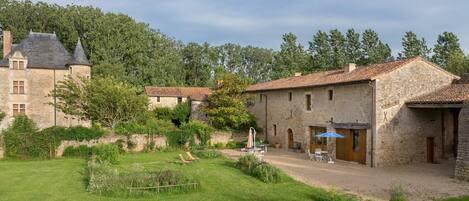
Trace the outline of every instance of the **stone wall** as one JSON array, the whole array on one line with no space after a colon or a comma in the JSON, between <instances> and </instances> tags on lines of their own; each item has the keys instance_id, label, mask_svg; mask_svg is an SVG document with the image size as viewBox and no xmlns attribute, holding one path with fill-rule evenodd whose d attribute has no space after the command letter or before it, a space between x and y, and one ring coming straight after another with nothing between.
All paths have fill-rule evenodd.
<instances>
[{"instance_id":1,"label":"stone wall","mask_svg":"<svg viewBox=\"0 0 469 201\"><path fill-rule=\"evenodd\" d=\"M123 149L127 151L138 152L143 151L145 147L152 141L155 142L155 146L158 148L163 148L167 146L166 140L166 136L154 136L152 137L148 135L132 135L129 139L125 136L115 135L110 135L99 139L87 141L62 141L60 145L56 151L56 156L61 157L64 151L67 147L77 147L83 145L90 147L94 146L98 144L107 144L114 143L119 140L122 140L124 145ZM127 141L131 140L135 145L133 149L127 149Z\"/></svg>"},{"instance_id":2,"label":"stone wall","mask_svg":"<svg viewBox=\"0 0 469 201\"><path fill-rule=\"evenodd\" d=\"M292 129L295 142L300 142L305 150L309 147L311 139L309 131L309 126L323 127L330 131L335 131L331 124L331 121L335 123L364 123L371 124L372 110L372 87L367 82L344 85L338 85L297 89L293 89L270 91L254 93L256 99L253 106L248 109L256 116L258 125L267 133L267 138L270 144L280 143L283 149L287 149L288 136L287 133L288 129ZM312 107L310 112L306 110L305 98L307 94L311 96ZM335 154L335 141L330 139L328 149ZM329 90L333 90L333 99L329 101ZM289 93L292 93L292 101L289 100ZM276 132L274 132L274 124L276 127Z\"/></svg>"},{"instance_id":3,"label":"stone wall","mask_svg":"<svg viewBox=\"0 0 469 201\"><path fill-rule=\"evenodd\" d=\"M54 101L48 95L54 88L55 83L59 82L65 79L66 76L70 75L71 71L67 69L51 70L53 69L38 69L12 70L8 68L0 67L0 101L0 111L6 112L6 116L2 122L0 122L0 130L7 128L9 124L13 121L13 104L25 104L26 108L26 114L36 123L39 128L46 128L52 126L56 123L61 126L69 126L80 125L89 126L91 121L82 121L72 116L66 115L58 111L54 112L54 107L48 104ZM24 81L25 94L13 94L13 81ZM82 76L89 76L90 71L89 67L75 66L74 69L76 73Z\"/></svg>"},{"instance_id":4,"label":"stone wall","mask_svg":"<svg viewBox=\"0 0 469 201\"><path fill-rule=\"evenodd\" d=\"M165 107L174 108L178 103L178 97L168 97L160 96L160 99L158 103L158 97L149 97L149 101L150 109L154 109L156 107ZM187 97L182 97L182 102L184 102L188 100Z\"/></svg>"},{"instance_id":5,"label":"stone wall","mask_svg":"<svg viewBox=\"0 0 469 201\"><path fill-rule=\"evenodd\" d=\"M383 166L405 164L413 162L422 162L426 161L426 137L434 137L435 147L435 158L438 159L442 154L442 119L443 111L438 109L413 109L406 106L405 102L414 97L431 92L451 84L456 77L445 71L429 64L423 61L416 61L377 78L376 83L376 137L374 138L375 150L374 165L378 167Z\"/></svg>"},{"instance_id":6,"label":"stone wall","mask_svg":"<svg viewBox=\"0 0 469 201\"><path fill-rule=\"evenodd\" d=\"M459 126L458 147L458 151L455 172L455 177L462 180L466 180L469 181L469 104L467 104L462 108L460 112L459 119Z\"/></svg>"}]
</instances>

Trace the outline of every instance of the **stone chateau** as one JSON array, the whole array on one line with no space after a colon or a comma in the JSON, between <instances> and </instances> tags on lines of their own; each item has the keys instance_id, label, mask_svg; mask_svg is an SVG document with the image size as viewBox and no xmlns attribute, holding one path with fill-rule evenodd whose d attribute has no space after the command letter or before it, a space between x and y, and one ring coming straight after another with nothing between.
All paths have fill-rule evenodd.
<instances>
[{"instance_id":1,"label":"stone chateau","mask_svg":"<svg viewBox=\"0 0 469 201\"><path fill-rule=\"evenodd\" d=\"M374 167L390 166L415 162L426 162L435 163L442 160L456 160L456 177L469 179L469 79L456 76L420 57L378 64L358 68L353 64L348 64L342 69L295 76L249 86L247 92L255 95L257 100L249 109L257 117L258 125L263 127L265 138L271 143L289 150L309 150L314 153L316 149L327 150L336 159L355 162ZM329 138L317 138L316 135L327 131L336 132L346 137L341 139Z\"/></svg>"},{"instance_id":2,"label":"stone chateau","mask_svg":"<svg viewBox=\"0 0 469 201\"><path fill-rule=\"evenodd\" d=\"M56 34L30 32L29 35L18 44L12 44L13 39L10 31L3 31L3 58L0 62L0 110L7 115L0 124L0 130L6 128L16 115L25 114L37 123L39 128L44 128L56 125L65 126L83 125L87 126L91 122L80 120L71 116L65 115L54 108L50 103L56 101L48 95L54 88L59 81L63 80L68 76L78 76L91 77L90 69L91 65L86 56L80 40L78 40L74 51L71 55L59 40Z\"/></svg>"}]
</instances>

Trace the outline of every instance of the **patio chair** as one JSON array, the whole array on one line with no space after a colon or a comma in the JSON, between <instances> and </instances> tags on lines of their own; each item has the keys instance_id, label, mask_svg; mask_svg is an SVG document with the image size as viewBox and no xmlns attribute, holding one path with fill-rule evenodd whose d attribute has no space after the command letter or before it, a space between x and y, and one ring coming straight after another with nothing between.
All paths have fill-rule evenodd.
<instances>
[{"instance_id":1,"label":"patio chair","mask_svg":"<svg viewBox=\"0 0 469 201\"><path fill-rule=\"evenodd\" d=\"M324 156L323 156L321 148L316 148L315 150L314 157L316 161L320 161L324 160Z\"/></svg>"},{"instance_id":2,"label":"patio chair","mask_svg":"<svg viewBox=\"0 0 469 201\"><path fill-rule=\"evenodd\" d=\"M189 161L185 160L182 154L179 154L179 157L181 161L181 163L185 164L189 164L193 161Z\"/></svg>"},{"instance_id":3,"label":"patio chair","mask_svg":"<svg viewBox=\"0 0 469 201\"><path fill-rule=\"evenodd\" d=\"M311 160L315 160L315 155L311 153L309 149L307 149L307 152L306 152L309 159Z\"/></svg>"},{"instance_id":4,"label":"patio chair","mask_svg":"<svg viewBox=\"0 0 469 201\"><path fill-rule=\"evenodd\" d=\"M193 161L198 160L198 158L193 156L190 152L186 152L186 154L188 157L188 161Z\"/></svg>"}]
</instances>

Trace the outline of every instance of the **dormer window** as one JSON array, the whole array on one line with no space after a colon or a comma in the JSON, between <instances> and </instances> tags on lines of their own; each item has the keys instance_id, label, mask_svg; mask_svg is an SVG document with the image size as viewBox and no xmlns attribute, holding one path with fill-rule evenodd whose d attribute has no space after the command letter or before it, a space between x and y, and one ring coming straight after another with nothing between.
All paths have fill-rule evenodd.
<instances>
[{"instance_id":1,"label":"dormer window","mask_svg":"<svg viewBox=\"0 0 469 201\"><path fill-rule=\"evenodd\" d=\"M24 70L25 68L25 62L21 60L13 60L12 64L13 62L12 69L15 70Z\"/></svg>"}]
</instances>

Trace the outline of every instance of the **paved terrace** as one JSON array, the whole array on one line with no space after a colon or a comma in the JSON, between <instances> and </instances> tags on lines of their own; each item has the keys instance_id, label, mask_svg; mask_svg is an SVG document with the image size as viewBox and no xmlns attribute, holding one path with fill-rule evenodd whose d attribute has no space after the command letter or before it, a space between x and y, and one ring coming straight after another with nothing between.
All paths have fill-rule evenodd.
<instances>
[{"instance_id":1,"label":"paved terrace","mask_svg":"<svg viewBox=\"0 0 469 201\"><path fill-rule=\"evenodd\" d=\"M291 152L275 149L271 149L263 156L263 159L281 169L297 180L313 186L317 186L328 188L335 186L335 188L354 194L358 194L366 198L381 200L389 200L391 186L398 184L402 187L411 200L431 200L437 198L460 196L469 194L469 182L460 181L453 178L454 165L454 161L446 161L441 164L436 164L420 163L402 166L379 168L370 168L363 165L339 161L334 164L321 163L308 160L305 154ZM238 158L242 152L231 150L222 151L231 158Z\"/></svg>"}]
</instances>

